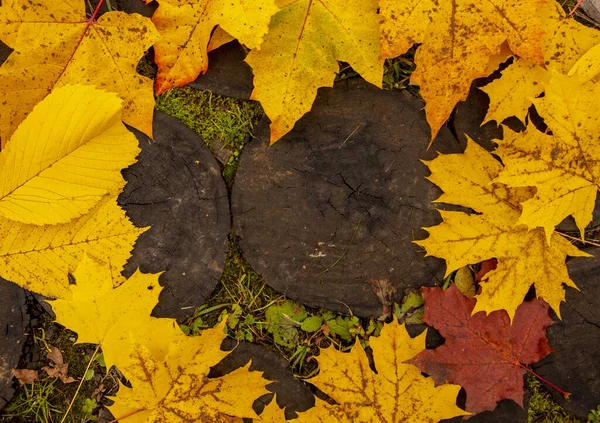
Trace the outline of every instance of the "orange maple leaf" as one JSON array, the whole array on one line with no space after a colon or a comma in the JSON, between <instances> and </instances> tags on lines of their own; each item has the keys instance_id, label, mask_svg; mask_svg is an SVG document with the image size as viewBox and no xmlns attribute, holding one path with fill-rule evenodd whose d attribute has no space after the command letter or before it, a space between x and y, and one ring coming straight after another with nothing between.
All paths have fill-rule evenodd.
<instances>
[{"instance_id":1,"label":"orange maple leaf","mask_svg":"<svg viewBox=\"0 0 600 423\"><path fill-rule=\"evenodd\" d=\"M490 57L499 53L503 43L507 41L513 52L540 65L544 64L542 37L544 33L540 11L553 6L545 0L456 0L451 2L434 0L381 0L381 12L383 19L381 35L382 56L386 58L394 57L404 53L416 43L421 43L415 57L416 69L411 78L411 83L420 85L420 92L426 103L427 119L432 129L432 140L452 111L457 102L466 98L473 80L486 75Z\"/></svg>"}]
</instances>

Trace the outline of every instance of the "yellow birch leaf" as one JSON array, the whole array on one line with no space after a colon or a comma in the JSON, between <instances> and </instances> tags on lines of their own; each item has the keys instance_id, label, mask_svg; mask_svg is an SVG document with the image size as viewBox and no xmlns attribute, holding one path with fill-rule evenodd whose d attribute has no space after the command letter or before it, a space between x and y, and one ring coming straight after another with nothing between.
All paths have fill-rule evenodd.
<instances>
[{"instance_id":1,"label":"yellow birch leaf","mask_svg":"<svg viewBox=\"0 0 600 423\"><path fill-rule=\"evenodd\" d=\"M379 337L370 338L376 373L371 370L367 356L360 343L356 342L349 354L335 350L333 346L321 350L317 359L321 372L315 377L307 380L336 401L334 406L317 398L316 406L299 415L298 422L314 423L319 422L378 423L409 423L436 422L445 419L469 414L454 405L461 386L449 384L435 386L432 378L422 376L420 371L415 365L405 363L425 349L426 331L415 338L410 338L404 326L395 321L384 326Z\"/></svg>"},{"instance_id":2,"label":"yellow birch leaf","mask_svg":"<svg viewBox=\"0 0 600 423\"><path fill-rule=\"evenodd\" d=\"M107 370L114 364L124 373L129 362L129 357L123 352L129 350L131 333L135 334L135 340L147 348L156 359L163 360L168 352L168 345L172 342L185 337L174 319L160 319L149 316L158 302L158 297L162 289L158 282L159 274L143 274L138 271L116 288L117 283L108 264L101 264L85 254L74 273L75 284L68 285L72 295L69 299L50 301L57 322L78 334L77 343L101 344Z\"/></svg>"},{"instance_id":3,"label":"yellow birch leaf","mask_svg":"<svg viewBox=\"0 0 600 423\"><path fill-rule=\"evenodd\" d=\"M593 47L600 44L600 31L583 25L571 18L566 18L564 11L560 6L555 4L553 8L549 8L544 18L544 25L545 33L543 39L544 56L546 60L544 67L524 58L515 58L514 63L504 70L500 78L480 89L490 96L490 105L483 124L494 119L498 124L512 115L524 122L533 98L537 97L543 92L545 84L550 80L551 76L547 69L551 68L566 74L576 62L585 53Z\"/></svg>"},{"instance_id":4,"label":"yellow birch leaf","mask_svg":"<svg viewBox=\"0 0 600 423\"><path fill-rule=\"evenodd\" d=\"M209 369L218 363L230 353L221 350L221 344L225 337L225 320L215 328L206 330L196 337L185 337L170 343L168 353L163 361L156 359L147 348L137 342L133 344L126 372L133 388L121 386L116 396L114 405L108 408L115 417L133 414L126 420L131 423L179 423L183 421L232 422L231 417L257 417L252 408L254 400L268 392L264 387L271 382L263 378L261 372L249 371L250 364L218 378L208 378Z\"/></svg>"},{"instance_id":5,"label":"yellow birch leaf","mask_svg":"<svg viewBox=\"0 0 600 423\"><path fill-rule=\"evenodd\" d=\"M278 10L274 0L162 0L152 19L161 36L154 47L158 73L156 83L156 93L160 94L172 88L184 85L194 80L208 69L207 47L214 28L218 25L224 31L250 48L258 48L268 30L271 18Z\"/></svg>"},{"instance_id":6,"label":"yellow birch leaf","mask_svg":"<svg viewBox=\"0 0 600 423\"><path fill-rule=\"evenodd\" d=\"M0 39L15 50L0 68L0 136L3 146L20 123L35 106L54 89L69 84L85 83L118 94L124 101L123 121L151 136L154 101L151 80L136 73L136 67L143 54L158 39L158 34L150 20L138 14L128 14L116 11L103 14L95 23L86 17L84 0L63 1L49 0L3 0L0 9Z\"/></svg>"},{"instance_id":7,"label":"yellow birch leaf","mask_svg":"<svg viewBox=\"0 0 600 423\"><path fill-rule=\"evenodd\" d=\"M87 214L67 224L42 226L22 224L0 218L0 276L41 295L66 299L71 296L67 274L74 272L85 253L101 263L108 263L118 285L125 279L120 274L131 253L134 244L138 237L147 228L137 228L131 224L124 211L117 205L115 196L108 196Z\"/></svg>"},{"instance_id":8,"label":"yellow birch leaf","mask_svg":"<svg viewBox=\"0 0 600 423\"><path fill-rule=\"evenodd\" d=\"M137 138L121 123L121 100L114 94L101 91L89 86L73 85L57 89L37 105L12 136L11 141L0 153L0 216L26 224L44 225L66 223L86 213L107 194L117 195L126 183L120 171L135 162L139 150Z\"/></svg>"},{"instance_id":9,"label":"yellow birch leaf","mask_svg":"<svg viewBox=\"0 0 600 423\"><path fill-rule=\"evenodd\" d=\"M560 317L560 303L566 298L562 283L575 288L574 282L569 278L565 262L567 256L588 256L556 233L552 234L549 243L542 228L529 231L525 226L517 224L522 212L521 203L532 198L534 191L530 188L511 188L495 181L503 166L480 146L469 139L465 153L442 155L427 163L432 173L429 179L445 192L437 201L471 208L481 214L469 214L457 211L440 211L443 221L440 225L428 228L429 238L415 242L426 249L428 255L443 258L446 262L446 275L464 266L478 263L495 257L498 261L497 268L486 275L487 279L482 284L473 313L480 311L490 312L505 309L511 319L533 283L537 296L543 298Z\"/></svg>"},{"instance_id":10,"label":"yellow birch leaf","mask_svg":"<svg viewBox=\"0 0 600 423\"><path fill-rule=\"evenodd\" d=\"M458 0L454 1L422 0L381 0L381 13L383 18L381 42L383 57L390 58L405 53L414 43L420 43L415 58L416 69L411 78L411 84L420 85L420 92L426 102L425 108L428 121L432 129L432 140L449 116L457 102L466 98L473 80L486 75L489 59L500 52L502 44L507 42L513 52L538 64L544 63L541 38L544 31L539 12L551 4L543 0Z\"/></svg>"},{"instance_id":11,"label":"yellow birch leaf","mask_svg":"<svg viewBox=\"0 0 600 423\"><path fill-rule=\"evenodd\" d=\"M254 73L254 88L251 98L260 102L271 121L271 145L292 129L296 121L309 111L320 87L332 87L338 70L338 61L347 62L368 82L381 87L383 71L383 60L379 58L379 21L377 0L307 0L289 1L281 0L277 2L283 9L272 18L270 29L259 49L252 50L246 58Z\"/></svg>"},{"instance_id":12,"label":"yellow birch leaf","mask_svg":"<svg viewBox=\"0 0 600 423\"><path fill-rule=\"evenodd\" d=\"M536 108L552 132L552 135L542 134L531 123L526 131L521 133L507 132L497 151L506 166L497 181L513 187L532 186L536 188L535 196L523 203L523 213L517 223L527 225L530 229L540 227L544 229L549 241L556 225L569 215L573 216L582 236L586 226L591 222L597 191L600 186L600 135L598 131L600 127L600 118L598 114L598 99L600 95L600 86L591 83L581 84L578 79L555 73L545 90L545 96L534 101Z\"/></svg>"},{"instance_id":13,"label":"yellow birch leaf","mask_svg":"<svg viewBox=\"0 0 600 423\"><path fill-rule=\"evenodd\" d=\"M214 50L226 44L235 40L236 39L221 28L221 27L217 26L212 34L207 48L207 52Z\"/></svg>"}]
</instances>

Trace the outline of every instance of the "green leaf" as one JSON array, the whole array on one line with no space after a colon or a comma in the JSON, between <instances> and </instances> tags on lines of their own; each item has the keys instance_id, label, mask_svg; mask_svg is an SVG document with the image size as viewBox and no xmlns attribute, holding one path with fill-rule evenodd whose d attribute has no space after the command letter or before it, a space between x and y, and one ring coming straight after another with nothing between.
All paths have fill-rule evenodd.
<instances>
[{"instance_id":1,"label":"green leaf","mask_svg":"<svg viewBox=\"0 0 600 423\"><path fill-rule=\"evenodd\" d=\"M304 331L311 333L318 331L321 327L323 322L323 319L319 316L311 316L304 320L301 325L301 329Z\"/></svg>"},{"instance_id":2,"label":"green leaf","mask_svg":"<svg viewBox=\"0 0 600 423\"><path fill-rule=\"evenodd\" d=\"M99 353L96 357L95 359L96 361L100 366L105 368L106 366L105 362L104 355L103 353Z\"/></svg>"},{"instance_id":3,"label":"green leaf","mask_svg":"<svg viewBox=\"0 0 600 423\"><path fill-rule=\"evenodd\" d=\"M297 328L301 326L301 322L307 318L308 314L302 305L287 300L279 305L273 305L266 310L267 331L273 335L275 343L290 349L295 348L298 343L299 335Z\"/></svg>"}]
</instances>

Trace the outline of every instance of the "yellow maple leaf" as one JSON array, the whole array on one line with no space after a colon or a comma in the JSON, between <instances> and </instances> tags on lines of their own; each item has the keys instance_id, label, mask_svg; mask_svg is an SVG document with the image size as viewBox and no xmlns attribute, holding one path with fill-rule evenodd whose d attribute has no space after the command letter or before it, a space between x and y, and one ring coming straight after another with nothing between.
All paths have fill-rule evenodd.
<instances>
[{"instance_id":1,"label":"yellow maple leaf","mask_svg":"<svg viewBox=\"0 0 600 423\"><path fill-rule=\"evenodd\" d=\"M158 39L158 33L149 19L137 14L130 15L115 11L104 14L95 22L85 16L85 0L64 1L46 0L29 1L25 0L3 0L0 9L0 39L15 50L0 68L0 137L4 143L34 106L55 88L70 84L83 83L117 93L124 101L123 121L151 136L154 101L151 80L136 73L136 66L143 54Z\"/></svg>"},{"instance_id":2,"label":"yellow maple leaf","mask_svg":"<svg viewBox=\"0 0 600 423\"><path fill-rule=\"evenodd\" d=\"M162 0L152 19L162 37L154 46L158 68L156 87L157 95L171 88L184 85L196 79L200 73L205 73L208 67L207 48L213 29L217 26L250 48L258 47L268 30L271 18L278 10L274 0Z\"/></svg>"},{"instance_id":3,"label":"yellow maple leaf","mask_svg":"<svg viewBox=\"0 0 600 423\"><path fill-rule=\"evenodd\" d=\"M582 56L578 60L569 71L568 76L576 77L583 83L590 81L595 81L600 73L600 43L590 49Z\"/></svg>"},{"instance_id":4,"label":"yellow maple leaf","mask_svg":"<svg viewBox=\"0 0 600 423\"><path fill-rule=\"evenodd\" d=\"M585 227L591 222L597 191L600 186L600 137L598 131L600 120L597 112L600 93L600 85L589 83L581 84L578 78L570 77L555 73L551 81L545 86L545 97L534 100L536 108L552 132L550 136L538 131L532 124L522 133L507 132L497 151L506 166L497 180L512 187L525 186L534 186L536 190L535 196L523 203L523 212L518 222L532 228L543 227L549 240L556 226L569 215L573 216L583 238Z\"/></svg>"},{"instance_id":5,"label":"yellow maple leaf","mask_svg":"<svg viewBox=\"0 0 600 423\"><path fill-rule=\"evenodd\" d=\"M12 136L11 141L0 153L0 216L23 223L41 225L66 223L86 213L107 194L117 195L126 183L120 171L135 162L139 150L137 138L121 123L121 100L114 94L101 91L89 86L73 85L57 89L37 105Z\"/></svg>"},{"instance_id":6,"label":"yellow maple leaf","mask_svg":"<svg viewBox=\"0 0 600 423\"><path fill-rule=\"evenodd\" d=\"M466 98L473 80L486 75L489 58L499 52L502 44L507 41L512 51L539 64L544 63L541 38L544 30L538 13L548 4L543 0L458 0L454 1L422 0L381 0L381 13L383 18L381 42L383 57L395 57L405 52L415 43L420 43L415 58L416 69L411 78L411 83L420 85L420 92L426 102L425 108L428 121L432 129L432 140L449 116L457 102Z\"/></svg>"},{"instance_id":7,"label":"yellow maple leaf","mask_svg":"<svg viewBox=\"0 0 600 423\"><path fill-rule=\"evenodd\" d=\"M481 88L490 98L490 104L482 125L489 121L503 122L508 117L513 116L517 117L520 121L524 122L531 104L531 99L536 97L543 92L543 84L547 79L548 71L542 67L523 59L515 58L513 63L504 70L503 70L500 78Z\"/></svg>"},{"instance_id":8,"label":"yellow maple leaf","mask_svg":"<svg viewBox=\"0 0 600 423\"><path fill-rule=\"evenodd\" d=\"M270 403L265 406L258 419L254 420L266 423L286 423L284 409L279 408L276 400L276 396L274 396Z\"/></svg>"},{"instance_id":9,"label":"yellow maple leaf","mask_svg":"<svg viewBox=\"0 0 600 423\"><path fill-rule=\"evenodd\" d=\"M158 297L162 289L158 282L158 274L143 274L138 271L119 286L108 263L102 264L85 255L73 274L76 283L68 286L71 293L70 299L50 301L57 322L78 334L77 343L101 344L107 369L114 365L124 372L129 362L128 355L123 353L130 348L130 335L134 332L136 341L147 347L156 359L161 360L166 356L169 343L185 336L174 319L154 318L149 315L158 302Z\"/></svg>"},{"instance_id":10,"label":"yellow maple leaf","mask_svg":"<svg viewBox=\"0 0 600 423\"><path fill-rule=\"evenodd\" d=\"M146 347L138 343L133 344L130 355L130 362L125 371L133 388L121 386L116 396L114 405L108 408L115 417L128 416L127 421L133 423L157 422L166 423L179 423L183 421L231 422L233 417L257 417L252 408L253 401L267 392L265 386L271 382L263 378L261 372L249 371L250 363L244 367L218 378L207 378L210 368L218 363L231 352L220 350L221 344L225 337L225 320L215 328L205 330L197 337L185 337L171 343L164 361L157 360Z\"/></svg>"},{"instance_id":11,"label":"yellow maple leaf","mask_svg":"<svg viewBox=\"0 0 600 423\"><path fill-rule=\"evenodd\" d=\"M566 74L580 57L593 47L600 44L600 31L583 25L571 18L567 18L561 6L554 3L553 8L549 8L544 15L544 25L545 33L542 40L546 62L543 67L525 58L515 57L514 61L509 67L502 71L501 77L480 89L490 96L490 105L483 123L494 120L499 123L512 115L524 122L533 98L538 96L544 91L544 85L551 79L551 74L547 69L554 69Z\"/></svg>"},{"instance_id":12,"label":"yellow maple leaf","mask_svg":"<svg viewBox=\"0 0 600 423\"><path fill-rule=\"evenodd\" d=\"M221 27L217 26L211 35L209 43L207 47L207 52L214 50L226 44L235 40L235 38L233 37L224 30Z\"/></svg>"},{"instance_id":13,"label":"yellow maple leaf","mask_svg":"<svg viewBox=\"0 0 600 423\"><path fill-rule=\"evenodd\" d=\"M568 275L565 261L567 256L590 256L575 247L564 238L553 232L548 243L544 231L540 228L529 231L525 226L517 224L522 212L521 203L532 198L533 190L529 188L509 188L505 185L494 181L502 171L502 166L490 153L469 139L465 153L442 155L427 163L432 173L429 179L445 192L437 201L471 208L481 214L469 214L458 211L439 211L444 220L440 225L428 228L429 238L415 242L426 249L427 254L442 258L447 262L446 275L464 266L493 258L498 260L497 268L487 274L487 280L482 284L473 313L480 311L490 312L505 309L511 319L531 286L535 284L537 296L543 298L560 317L560 303L566 298L562 284L577 287Z\"/></svg>"},{"instance_id":14,"label":"yellow maple leaf","mask_svg":"<svg viewBox=\"0 0 600 423\"><path fill-rule=\"evenodd\" d=\"M367 356L359 341L354 345L350 353L343 353L331 347L322 349L317 359L320 369L319 375L307 380L335 400L337 404L333 405L318 399L315 407L299 415L298 422L309 422L396 423L438 422L440 420L469 414L454 405L461 386L448 384L435 387L433 379L422 376L420 370L414 365L404 363L425 349L426 331L415 338L410 338L404 326L395 321L384 326L379 337L370 338L376 373L371 370Z\"/></svg>"},{"instance_id":15,"label":"yellow maple leaf","mask_svg":"<svg viewBox=\"0 0 600 423\"><path fill-rule=\"evenodd\" d=\"M101 263L109 263L117 283L121 283L124 279L120 274L131 253L134 244L140 234L148 228L137 228L131 224L125 213L117 204L115 196L108 196L87 214L67 224L42 226L22 224L0 218L0 276L41 295L59 298L70 298L70 292L67 274L74 271L85 253Z\"/></svg>"},{"instance_id":16,"label":"yellow maple leaf","mask_svg":"<svg viewBox=\"0 0 600 423\"><path fill-rule=\"evenodd\" d=\"M383 60L379 58L378 18L378 0L299 0L295 1L279 0L278 4L283 9L273 17L270 29L259 49L252 50L246 58L254 73L254 88L251 98L260 102L271 121L271 143L275 142L291 130L297 120L310 110L319 87L332 87L338 69L338 61L346 61L366 80L380 88L383 74Z\"/></svg>"}]
</instances>

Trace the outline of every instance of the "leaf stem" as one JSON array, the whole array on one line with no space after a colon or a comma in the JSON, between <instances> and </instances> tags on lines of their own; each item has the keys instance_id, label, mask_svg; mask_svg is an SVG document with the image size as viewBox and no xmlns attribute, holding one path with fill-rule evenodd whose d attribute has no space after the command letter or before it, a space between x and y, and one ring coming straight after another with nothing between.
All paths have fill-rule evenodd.
<instances>
[{"instance_id":1,"label":"leaf stem","mask_svg":"<svg viewBox=\"0 0 600 423\"><path fill-rule=\"evenodd\" d=\"M100 10L100 9L104 2L104 0L99 0L99 1L90 18L88 22L93 23L94 23L97 16Z\"/></svg>"},{"instance_id":2,"label":"leaf stem","mask_svg":"<svg viewBox=\"0 0 600 423\"><path fill-rule=\"evenodd\" d=\"M80 390L85 379L85 375L88 373L89 369L95 358L99 350L100 346L100 344L98 344L87 365L84 375L81 379L76 391L67 409L60 422L60 423L64 423L68 415L71 410Z\"/></svg>"},{"instance_id":3,"label":"leaf stem","mask_svg":"<svg viewBox=\"0 0 600 423\"><path fill-rule=\"evenodd\" d=\"M589 244L595 246L600 247L600 243L598 243L575 237L574 237L558 231L554 231L558 234L562 236L572 240L581 242L585 244Z\"/></svg>"},{"instance_id":4,"label":"leaf stem","mask_svg":"<svg viewBox=\"0 0 600 423\"><path fill-rule=\"evenodd\" d=\"M532 370L530 369L526 366L520 363L518 363L520 367L528 372L544 383L548 385L557 391L566 399L568 399L570 395L570 393L563 390L559 388L555 385L536 373Z\"/></svg>"},{"instance_id":5,"label":"leaf stem","mask_svg":"<svg viewBox=\"0 0 600 423\"><path fill-rule=\"evenodd\" d=\"M580 6L583 1L584 0L578 0L577 4L575 6L568 15L568 16L566 17L571 18Z\"/></svg>"}]
</instances>

